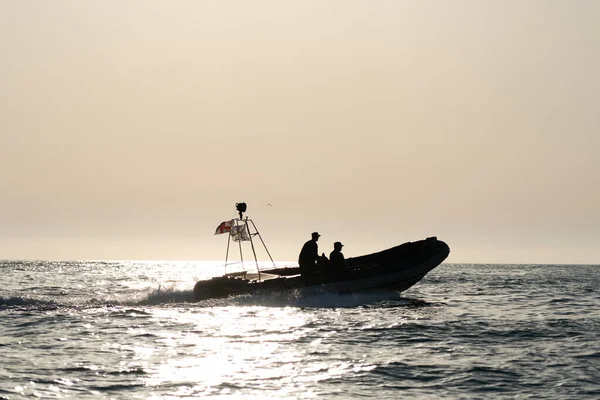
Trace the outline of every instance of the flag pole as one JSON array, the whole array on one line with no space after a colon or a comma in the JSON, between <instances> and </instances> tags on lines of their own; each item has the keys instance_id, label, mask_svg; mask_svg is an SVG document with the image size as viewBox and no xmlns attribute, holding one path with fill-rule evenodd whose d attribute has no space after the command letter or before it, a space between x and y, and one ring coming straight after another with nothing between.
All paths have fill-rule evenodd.
<instances>
[{"instance_id":1,"label":"flag pole","mask_svg":"<svg viewBox=\"0 0 600 400\"><path fill-rule=\"evenodd\" d=\"M228 235L228 239L226 253L224 269L225 275L226 273L226 271L228 259L229 250L231 238L231 235Z\"/></svg>"},{"instance_id":2,"label":"flag pole","mask_svg":"<svg viewBox=\"0 0 600 400\"><path fill-rule=\"evenodd\" d=\"M247 216L244 222L246 230L247 230L251 245L252 250L255 260L256 267L258 275L258 280L260 283L261 279L261 274L256 254L255 248L253 243L252 236L248 223L248 221L252 222L252 220L249 220ZM256 226L255 229L256 231ZM258 235L258 230L257 233Z\"/></svg>"},{"instance_id":3,"label":"flag pole","mask_svg":"<svg viewBox=\"0 0 600 400\"><path fill-rule=\"evenodd\" d=\"M236 203L236 209L239 214L239 218L236 218L230 221L228 230L229 234L227 245L225 261L225 275L229 257L230 246L232 240L238 242L240 257L244 278L247 272L244 263L242 241L249 240L255 261L256 268L258 276L258 281L262 281L262 277L255 246L253 240L253 236L257 235L261 242L272 263L274 268L277 268L273 259L268 249L253 220L243 215L247 208L246 203ZM232 239L232 228L231 226L233 221L235 221L235 229L236 233L234 238ZM221 229L221 233L228 228L223 222L219 227ZM254 233L251 232L250 222L254 229ZM248 239L243 238L245 233L248 237Z\"/></svg>"},{"instance_id":4,"label":"flag pole","mask_svg":"<svg viewBox=\"0 0 600 400\"><path fill-rule=\"evenodd\" d=\"M243 271L246 271L244 264L242 246L242 241L240 241L238 242L240 254L240 259ZM240 219L242 218L238 219L236 217L236 227L238 227L239 226L238 221L242 220ZM241 211L240 214L241 216ZM231 238L231 235L230 236Z\"/></svg>"},{"instance_id":5,"label":"flag pole","mask_svg":"<svg viewBox=\"0 0 600 400\"><path fill-rule=\"evenodd\" d=\"M268 255L272 263L274 268L276 268L276 266L272 257L265 243L256 226L253 221L254 220L250 220L256 232L257 237L258 236L262 243L264 248Z\"/></svg>"}]
</instances>

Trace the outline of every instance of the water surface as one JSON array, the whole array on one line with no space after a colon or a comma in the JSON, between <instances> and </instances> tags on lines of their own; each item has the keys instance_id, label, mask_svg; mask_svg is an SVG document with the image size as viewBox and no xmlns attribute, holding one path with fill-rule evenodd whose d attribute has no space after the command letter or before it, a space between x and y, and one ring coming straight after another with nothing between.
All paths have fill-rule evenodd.
<instances>
[{"instance_id":1,"label":"water surface","mask_svg":"<svg viewBox=\"0 0 600 400\"><path fill-rule=\"evenodd\" d=\"M402 295L386 291L357 295L318 294L311 297L285 296L247 296L193 303L191 290L196 280L220 273L217 263L133 262L36 262L4 261L0 263L2 276L0 294L0 398L144 399L153 398L392 398L546 398L567 399L598 398L600 394L600 266L490 265L443 264Z\"/></svg>"}]
</instances>

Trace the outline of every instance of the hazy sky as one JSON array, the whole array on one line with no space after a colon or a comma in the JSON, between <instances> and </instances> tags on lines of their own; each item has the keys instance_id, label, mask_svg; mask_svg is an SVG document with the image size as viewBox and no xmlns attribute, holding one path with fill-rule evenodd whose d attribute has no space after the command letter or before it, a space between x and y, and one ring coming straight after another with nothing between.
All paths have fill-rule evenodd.
<instances>
[{"instance_id":1,"label":"hazy sky","mask_svg":"<svg viewBox=\"0 0 600 400\"><path fill-rule=\"evenodd\" d=\"M448 262L600 263L600 0L308 1L14 1L0 0L0 259L176 259L221 260L225 254L226 236L213 236L217 224L235 216L234 203L244 201L276 260L293 260L314 229L321 233L320 250L330 253L333 241L342 240L346 256L358 255L436 234L453 249Z\"/></svg>"}]
</instances>

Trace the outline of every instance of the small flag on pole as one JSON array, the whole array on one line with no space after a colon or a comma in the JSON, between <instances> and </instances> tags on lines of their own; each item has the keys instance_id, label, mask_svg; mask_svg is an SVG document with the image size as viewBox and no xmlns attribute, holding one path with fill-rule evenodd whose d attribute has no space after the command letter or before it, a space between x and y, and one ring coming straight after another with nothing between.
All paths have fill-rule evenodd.
<instances>
[{"instance_id":1,"label":"small flag on pole","mask_svg":"<svg viewBox=\"0 0 600 400\"><path fill-rule=\"evenodd\" d=\"M217 228L215 232L215 235L230 232L231 229L233 225L234 220L228 220L230 221L225 221L220 224Z\"/></svg>"},{"instance_id":2,"label":"small flag on pole","mask_svg":"<svg viewBox=\"0 0 600 400\"><path fill-rule=\"evenodd\" d=\"M230 234L233 241L237 242L244 241L248 241L250 240L250 236L247 229L245 224L243 225L233 226L230 231Z\"/></svg>"}]
</instances>

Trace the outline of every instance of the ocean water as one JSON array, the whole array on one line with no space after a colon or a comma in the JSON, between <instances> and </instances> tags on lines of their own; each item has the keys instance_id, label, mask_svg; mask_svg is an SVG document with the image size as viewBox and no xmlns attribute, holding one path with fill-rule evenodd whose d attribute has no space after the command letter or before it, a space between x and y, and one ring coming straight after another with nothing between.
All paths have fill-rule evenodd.
<instances>
[{"instance_id":1,"label":"ocean water","mask_svg":"<svg viewBox=\"0 0 600 400\"><path fill-rule=\"evenodd\" d=\"M600 398L600 266L568 265L483 265L443 264L403 294L385 291L358 295L317 294L310 297L286 296L243 296L197 303L191 302L194 281L222 273L218 263L134 262L101 262L0 261L0 399L42 398L91 399L287 398L470 399L476 398L559 399Z\"/></svg>"}]
</instances>

